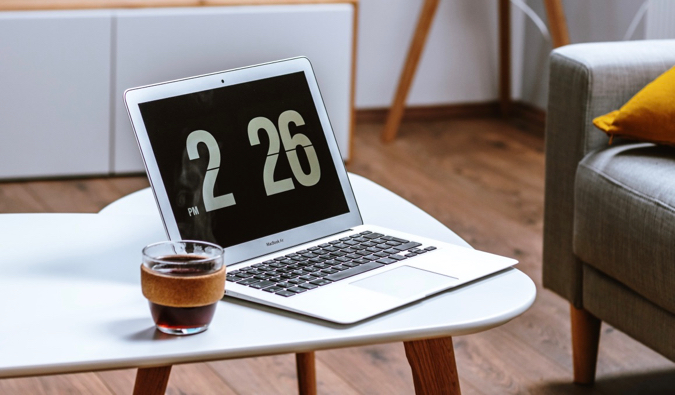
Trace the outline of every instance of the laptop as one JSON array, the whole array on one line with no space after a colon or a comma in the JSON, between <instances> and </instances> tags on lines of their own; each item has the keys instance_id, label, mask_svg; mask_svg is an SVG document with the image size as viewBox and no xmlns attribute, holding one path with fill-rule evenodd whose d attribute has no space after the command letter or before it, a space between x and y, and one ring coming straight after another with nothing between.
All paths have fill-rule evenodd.
<instances>
[{"instance_id":1,"label":"laptop","mask_svg":"<svg viewBox=\"0 0 675 395\"><path fill-rule=\"evenodd\" d=\"M125 102L166 232L171 240L188 239L209 241L224 246L227 271L225 295L275 307L342 324L354 323L516 265L515 260L406 233L363 223L310 62L307 58L299 57L130 89L124 93Z\"/></svg>"}]
</instances>

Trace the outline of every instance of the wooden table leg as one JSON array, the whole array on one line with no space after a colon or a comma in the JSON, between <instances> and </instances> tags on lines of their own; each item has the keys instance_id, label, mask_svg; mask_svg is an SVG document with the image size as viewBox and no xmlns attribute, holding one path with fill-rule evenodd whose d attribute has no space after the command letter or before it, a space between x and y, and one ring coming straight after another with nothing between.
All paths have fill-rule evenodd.
<instances>
[{"instance_id":1,"label":"wooden table leg","mask_svg":"<svg viewBox=\"0 0 675 395\"><path fill-rule=\"evenodd\" d=\"M396 93L383 130L381 134L382 141L389 142L395 139L404 112L407 95L412 83L433 19L440 0L425 0L420 15L410 48L409 49L403 71L401 75Z\"/></svg>"},{"instance_id":2,"label":"wooden table leg","mask_svg":"<svg viewBox=\"0 0 675 395\"><path fill-rule=\"evenodd\" d=\"M416 394L453 394L460 395L460 389L458 376L454 354L454 350L451 337L433 339L421 340L404 342L406 356L412 369L414 385Z\"/></svg>"},{"instance_id":3,"label":"wooden table leg","mask_svg":"<svg viewBox=\"0 0 675 395\"><path fill-rule=\"evenodd\" d=\"M315 355L313 351L309 352L296 354L296 363L299 394L302 395L317 395L316 384L315 361Z\"/></svg>"},{"instance_id":4,"label":"wooden table leg","mask_svg":"<svg viewBox=\"0 0 675 395\"><path fill-rule=\"evenodd\" d=\"M137 372L133 395L163 395L165 394L172 366L163 366L165 367L147 368L139 368Z\"/></svg>"}]
</instances>

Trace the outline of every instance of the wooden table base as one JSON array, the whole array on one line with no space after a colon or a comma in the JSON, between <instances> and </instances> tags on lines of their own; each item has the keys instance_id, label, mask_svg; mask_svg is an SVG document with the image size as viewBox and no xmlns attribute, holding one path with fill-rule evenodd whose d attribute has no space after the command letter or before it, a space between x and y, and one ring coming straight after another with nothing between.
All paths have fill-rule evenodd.
<instances>
[{"instance_id":1,"label":"wooden table base","mask_svg":"<svg viewBox=\"0 0 675 395\"><path fill-rule=\"evenodd\" d=\"M451 336L434 339L409 341L404 343L406 355L412 370L414 385L416 394L435 395L460 395L460 388ZM165 394L172 366L150 368L139 368L137 372L133 395L161 395ZM315 352L296 353L296 360L299 395L316 395Z\"/></svg>"},{"instance_id":2,"label":"wooden table base","mask_svg":"<svg viewBox=\"0 0 675 395\"><path fill-rule=\"evenodd\" d=\"M412 369L414 385L416 394L435 395L435 394L460 395L460 389L458 376L454 354L454 350L451 337L445 337L436 339L420 340L404 342L406 356Z\"/></svg>"}]
</instances>

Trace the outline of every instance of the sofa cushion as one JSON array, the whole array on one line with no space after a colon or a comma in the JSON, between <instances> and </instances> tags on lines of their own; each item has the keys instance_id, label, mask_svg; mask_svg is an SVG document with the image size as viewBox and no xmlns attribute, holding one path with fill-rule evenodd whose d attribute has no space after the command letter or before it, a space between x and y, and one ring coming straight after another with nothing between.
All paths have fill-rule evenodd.
<instances>
[{"instance_id":1,"label":"sofa cushion","mask_svg":"<svg viewBox=\"0 0 675 395\"><path fill-rule=\"evenodd\" d=\"M579 164L575 181L574 252L583 261L617 280L655 304L671 312L675 312L675 148L644 143L623 143L591 152Z\"/></svg>"},{"instance_id":2,"label":"sofa cushion","mask_svg":"<svg viewBox=\"0 0 675 395\"><path fill-rule=\"evenodd\" d=\"M613 137L617 136L642 141L675 145L675 67L673 67L648 84L619 109L598 117L593 120L594 125L609 135L611 144Z\"/></svg>"}]
</instances>

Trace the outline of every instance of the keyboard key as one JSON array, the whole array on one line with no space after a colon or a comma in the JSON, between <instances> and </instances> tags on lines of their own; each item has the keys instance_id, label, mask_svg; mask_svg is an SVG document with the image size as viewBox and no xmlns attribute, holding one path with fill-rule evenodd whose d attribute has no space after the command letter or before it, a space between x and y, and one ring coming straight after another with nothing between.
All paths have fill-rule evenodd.
<instances>
[{"instance_id":1,"label":"keyboard key","mask_svg":"<svg viewBox=\"0 0 675 395\"><path fill-rule=\"evenodd\" d=\"M368 242L361 243L362 246L368 247L372 247L376 246L376 243L373 243L368 241Z\"/></svg>"},{"instance_id":2,"label":"keyboard key","mask_svg":"<svg viewBox=\"0 0 675 395\"><path fill-rule=\"evenodd\" d=\"M373 233L370 231L365 231L358 233L361 235L365 235Z\"/></svg>"},{"instance_id":3,"label":"keyboard key","mask_svg":"<svg viewBox=\"0 0 675 395\"><path fill-rule=\"evenodd\" d=\"M391 254L386 253L382 251L372 254L378 257L387 257Z\"/></svg>"},{"instance_id":4,"label":"keyboard key","mask_svg":"<svg viewBox=\"0 0 675 395\"><path fill-rule=\"evenodd\" d=\"M332 269L336 270L341 271L349 269L349 267L341 265L335 265L337 266L333 266Z\"/></svg>"},{"instance_id":5,"label":"keyboard key","mask_svg":"<svg viewBox=\"0 0 675 395\"><path fill-rule=\"evenodd\" d=\"M260 281L250 285L251 287L252 288L261 289L276 285L272 282L268 281Z\"/></svg>"},{"instance_id":6,"label":"keyboard key","mask_svg":"<svg viewBox=\"0 0 675 395\"><path fill-rule=\"evenodd\" d=\"M388 265L389 264L397 262L397 260L388 258L382 258L376 261L377 262Z\"/></svg>"},{"instance_id":7,"label":"keyboard key","mask_svg":"<svg viewBox=\"0 0 675 395\"><path fill-rule=\"evenodd\" d=\"M325 243L324 244L320 244L319 247L324 248L324 249L331 246L329 245L331 244Z\"/></svg>"},{"instance_id":8,"label":"keyboard key","mask_svg":"<svg viewBox=\"0 0 675 395\"><path fill-rule=\"evenodd\" d=\"M317 280L310 281L310 283L316 285L321 286L326 285L332 283L332 281L325 279L315 279Z\"/></svg>"},{"instance_id":9,"label":"keyboard key","mask_svg":"<svg viewBox=\"0 0 675 395\"><path fill-rule=\"evenodd\" d=\"M427 251L431 251L437 249L437 247L433 246L428 246L430 247L426 247L425 250Z\"/></svg>"},{"instance_id":10,"label":"keyboard key","mask_svg":"<svg viewBox=\"0 0 675 395\"><path fill-rule=\"evenodd\" d=\"M276 292L284 290L285 289L277 286L271 286L273 287L268 287L263 289L263 291L269 292L272 293L276 293Z\"/></svg>"},{"instance_id":11,"label":"keyboard key","mask_svg":"<svg viewBox=\"0 0 675 395\"><path fill-rule=\"evenodd\" d=\"M283 282L276 284L276 286L284 288L287 288L293 286L293 285L287 282Z\"/></svg>"},{"instance_id":12,"label":"keyboard key","mask_svg":"<svg viewBox=\"0 0 675 395\"><path fill-rule=\"evenodd\" d=\"M237 282L237 284L247 285L251 285L252 284L260 281L260 280L253 278L248 278L241 281Z\"/></svg>"},{"instance_id":13,"label":"keyboard key","mask_svg":"<svg viewBox=\"0 0 675 395\"><path fill-rule=\"evenodd\" d=\"M335 260L339 262L348 262L352 259L350 259L346 257L336 257Z\"/></svg>"},{"instance_id":14,"label":"keyboard key","mask_svg":"<svg viewBox=\"0 0 675 395\"><path fill-rule=\"evenodd\" d=\"M376 239L385 235L382 234L380 233L372 233L364 235L365 238L370 239Z\"/></svg>"},{"instance_id":15,"label":"keyboard key","mask_svg":"<svg viewBox=\"0 0 675 395\"><path fill-rule=\"evenodd\" d=\"M292 296L297 294L294 292L292 292L284 290L282 291L277 292L274 294L280 295L286 297Z\"/></svg>"},{"instance_id":16,"label":"keyboard key","mask_svg":"<svg viewBox=\"0 0 675 395\"><path fill-rule=\"evenodd\" d=\"M369 263L361 265L357 267L352 268L333 274L326 276L325 278L332 281L336 281L353 276L384 266L383 264L375 262L369 262Z\"/></svg>"},{"instance_id":17,"label":"keyboard key","mask_svg":"<svg viewBox=\"0 0 675 395\"><path fill-rule=\"evenodd\" d=\"M241 278L240 278L235 275L231 274L227 274L226 278L227 280L228 281L235 282L239 280L241 280Z\"/></svg>"},{"instance_id":18,"label":"keyboard key","mask_svg":"<svg viewBox=\"0 0 675 395\"><path fill-rule=\"evenodd\" d=\"M309 275L303 275L305 276L300 276L299 279L306 281L311 281L315 279L316 277Z\"/></svg>"},{"instance_id":19,"label":"keyboard key","mask_svg":"<svg viewBox=\"0 0 675 395\"><path fill-rule=\"evenodd\" d=\"M412 252L418 253L423 250L420 249L418 248L411 248L407 251Z\"/></svg>"},{"instance_id":20,"label":"keyboard key","mask_svg":"<svg viewBox=\"0 0 675 395\"><path fill-rule=\"evenodd\" d=\"M350 262L346 262L342 264L345 266L350 267L354 267L359 266L359 263Z\"/></svg>"},{"instance_id":21,"label":"keyboard key","mask_svg":"<svg viewBox=\"0 0 675 395\"><path fill-rule=\"evenodd\" d=\"M414 253L408 253L404 255L407 258L413 257L417 255L419 254L417 254L413 252Z\"/></svg>"},{"instance_id":22,"label":"keyboard key","mask_svg":"<svg viewBox=\"0 0 675 395\"><path fill-rule=\"evenodd\" d=\"M385 243L386 244L390 246L398 246L402 244L402 243L397 241L391 240L390 240Z\"/></svg>"},{"instance_id":23,"label":"keyboard key","mask_svg":"<svg viewBox=\"0 0 675 395\"><path fill-rule=\"evenodd\" d=\"M304 288L308 290L314 289L319 287L318 286L310 283L302 283L304 284L300 284L299 287Z\"/></svg>"},{"instance_id":24,"label":"keyboard key","mask_svg":"<svg viewBox=\"0 0 675 395\"><path fill-rule=\"evenodd\" d=\"M290 284L295 284L295 285L303 283L304 281L297 278L295 279L291 279L286 282Z\"/></svg>"},{"instance_id":25,"label":"keyboard key","mask_svg":"<svg viewBox=\"0 0 675 395\"><path fill-rule=\"evenodd\" d=\"M364 264L369 262L369 261L364 259L358 258L360 259L356 259L351 262L353 262L359 264Z\"/></svg>"},{"instance_id":26,"label":"keyboard key","mask_svg":"<svg viewBox=\"0 0 675 395\"><path fill-rule=\"evenodd\" d=\"M339 272L338 270L332 269L325 269L321 270L321 273L328 274L333 274Z\"/></svg>"},{"instance_id":27,"label":"keyboard key","mask_svg":"<svg viewBox=\"0 0 675 395\"><path fill-rule=\"evenodd\" d=\"M408 250L408 249L417 247L421 245L421 243L413 242L408 242L396 247L393 248L399 251L403 251Z\"/></svg>"},{"instance_id":28,"label":"keyboard key","mask_svg":"<svg viewBox=\"0 0 675 395\"><path fill-rule=\"evenodd\" d=\"M340 238L339 240L345 242L343 241L348 241L352 239L349 237L342 237L344 238Z\"/></svg>"},{"instance_id":29,"label":"keyboard key","mask_svg":"<svg viewBox=\"0 0 675 395\"><path fill-rule=\"evenodd\" d=\"M401 255L395 254L391 255L390 254L389 258L397 260L402 260L406 259L406 257Z\"/></svg>"},{"instance_id":30,"label":"keyboard key","mask_svg":"<svg viewBox=\"0 0 675 395\"><path fill-rule=\"evenodd\" d=\"M358 259L362 256L360 255L353 254L349 254L345 256L345 258L354 259Z\"/></svg>"},{"instance_id":31,"label":"keyboard key","mask_svg":"<svg viewBox=\"0 0 675 395\"><path fill-rule=\"evenodd\" d=\"M307 291L307 289L299 287L290 287L292 288L288 288L287 291L293 292L295 293L299 293Z\"/></svg>"}]
</instances>

